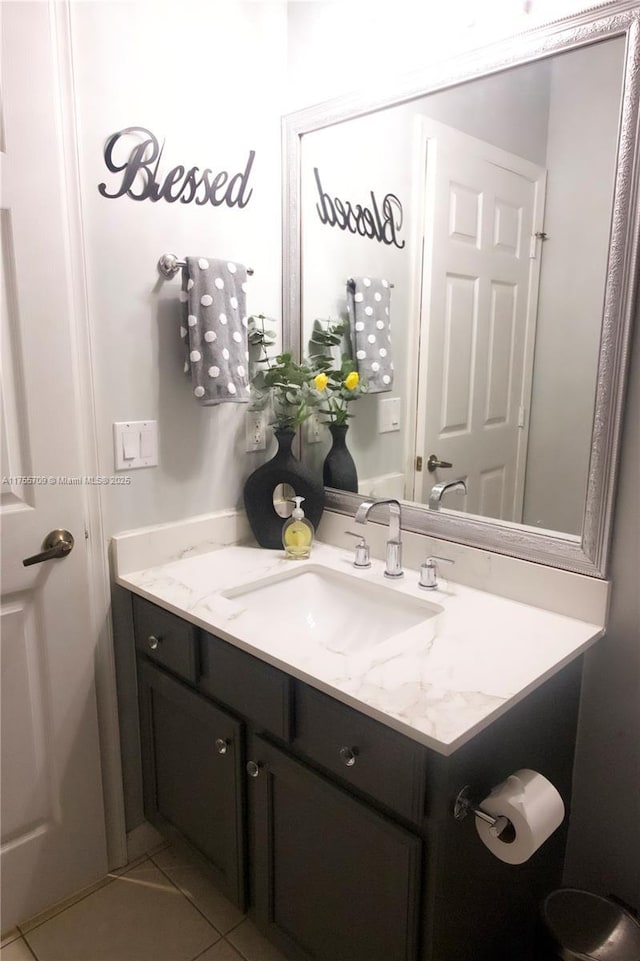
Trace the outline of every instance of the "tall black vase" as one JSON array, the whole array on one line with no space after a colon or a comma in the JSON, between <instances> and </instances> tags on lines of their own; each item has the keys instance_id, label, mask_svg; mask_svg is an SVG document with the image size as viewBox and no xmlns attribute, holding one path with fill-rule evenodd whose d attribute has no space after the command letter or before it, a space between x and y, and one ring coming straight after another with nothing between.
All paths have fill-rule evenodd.
<instances>
[{"instance_id":1,"label":"tall black vase","mask_svg":"<svg viewBox=\"0 0 640 961\"><path fill-rule=\"evenodd\" d=\"M340 490L358 492L358 480L356 467L353 459L346 445L346 435L349 425L332 423L328 425L333 439L332 446L325 459L323 467L323 479L325 487L330 487Z\"/></svg>"},{"instance_id":2,"label":"tall black vase","mask_svg":"<svg viewBox=\"0 0 640 961\"><path fill-rule=\"evenodd\" d=\"M304 497L303 509L306 516L316 528L324 510L324 486L292 453L291 448L295 432L287 429L276 429L275 434L278 444L278 449L274 457L259 467L247 478L244 488L244 502L247 515L253 533L260 546L272 549L282 548L282 529L286 520L276 512L273 501L274 491L279 484L288 484L294 490L294 494Z\"/></svg>"}]
</instances>

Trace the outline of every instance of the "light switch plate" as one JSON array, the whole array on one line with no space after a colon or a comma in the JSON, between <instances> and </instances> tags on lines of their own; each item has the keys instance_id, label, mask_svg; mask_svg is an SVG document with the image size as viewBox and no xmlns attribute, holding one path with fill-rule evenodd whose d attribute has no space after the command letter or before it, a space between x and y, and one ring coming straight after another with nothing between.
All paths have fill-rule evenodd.
<instances>
[{"instance_id":1,"label":"light switch plate","mask_svg":"<svg viewBox=\"0 0 640 961\"><path fill-rule=\"evenodd\" d=\"M388 398L380 400L378 411L378 433L397 431L400 430L401 422L401 399L398 397L394 398Z\"/></svg>"},{"instance_id":2,"label":"light switch plate","mask_svg":"<svg viewBox=\"0 0 640 961\"><path fill-rule=\"evenodd\" d=\"M316 412L310 414L305 423L306 437L306 444L314 444L319 443L322 439L322 431L323 425L319 418Z\"/></svg>"},{"instance_id":3,"label":"light switch plate","mask_svg":"<svg viewBox=\"0 0 640 961\"><path fill-rule=\"evenodd\" d=\"M130 421L114 423L114 455L115 471L157 466L158 462L158 437L156 421Z\"/></svg>"}]
</instances>

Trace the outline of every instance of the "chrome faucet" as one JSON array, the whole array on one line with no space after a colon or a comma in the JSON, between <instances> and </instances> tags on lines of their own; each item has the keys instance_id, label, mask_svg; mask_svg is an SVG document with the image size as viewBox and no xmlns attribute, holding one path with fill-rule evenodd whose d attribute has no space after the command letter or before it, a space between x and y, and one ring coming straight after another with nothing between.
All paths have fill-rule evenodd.
<instances>
[{"instance_id":1,"label":"chrome faucet","mask_svg":"<svg viewBox=\"0 0 640 961\"><path fill-rule=\"evenodd\" d=\"M428 506L430 510L436 511L440 510L442 496L446 492L450 492L467 493L467 488L464 479L450 482L441 482L433 486L430 494Z\"/></svg>"},{"instance_id":2,"label":"chrome faucet","mask_svg":"<svg viewBox=\"0 0 640 961\"><path fill-rule=\"evenodd\" d=\"M366 501L360 504L355 515L355 521L365 525L371 509L380 505L389 505L389 535L386 545L386 564L384 573L386 577L398 578L403 576L402 563L401 518L401 507L398 499L384 499L376 501Z\"/></svg>"}]
</instances>

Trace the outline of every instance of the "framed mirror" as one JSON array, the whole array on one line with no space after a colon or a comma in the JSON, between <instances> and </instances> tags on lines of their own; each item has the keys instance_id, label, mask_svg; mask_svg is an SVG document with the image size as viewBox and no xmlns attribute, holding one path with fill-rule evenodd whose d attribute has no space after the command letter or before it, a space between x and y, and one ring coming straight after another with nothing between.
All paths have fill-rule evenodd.
<instances>
[{"instance_id":1,"label":"framed mirror","mask_svg":"<svg viewBox=\"0 0 640 961\"><path fill-rule=\"evenodd\" d=\"M605 577L620 438L625 376L638 275L640 6L621 1L530 32L390 83L384 95L352 95L284 117L284 344L307 357L314 329L343 322L345 339L336 350L352 356L370 391L349 404L348 445L357 469L357 493L327 488L327 508L352 515L363 497L399 497L405 529L594 576ZM320 472L332 440L326 426L313 421L301 434L301 457Z\"/></svg>"}]
</instances>

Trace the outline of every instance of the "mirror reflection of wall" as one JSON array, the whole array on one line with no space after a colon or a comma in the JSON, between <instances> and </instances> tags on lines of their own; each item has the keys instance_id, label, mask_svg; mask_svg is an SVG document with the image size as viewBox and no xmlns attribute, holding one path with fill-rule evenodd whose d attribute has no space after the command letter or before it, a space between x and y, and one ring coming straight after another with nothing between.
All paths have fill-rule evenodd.
<instances>
[{"instance_id":1,"label":"mirror reflection of wall","mask_svg":"<svg viewBox=\"0 0 640 961\"><path fill-rule=\"evenodd\" d=\"M585 504L617 147L624 41L616 38L513 69L304 135L302 142L302 341L306 346L314 319L345 317L347 278L361 275L391 281L391 335L395 371L392 390L366 396L353 403L348 443L357 465L361 493L427 503L432 485L462 477L467 480L468 495L444 495L441 506L578 536ZM378 210L380 224L385 196L395 195L403 207L388 206L395 225L391 243L353 233L355 217L340 229L348 203ZM304 458L319 469L330 442L325 428L317 442L304 445ZM431 453L455 466L428 473L425 466ZM333 202L336 224L322 223ZM545 232L547 241L531 239L536 232Z\"/></svg>"}]
</instances>

